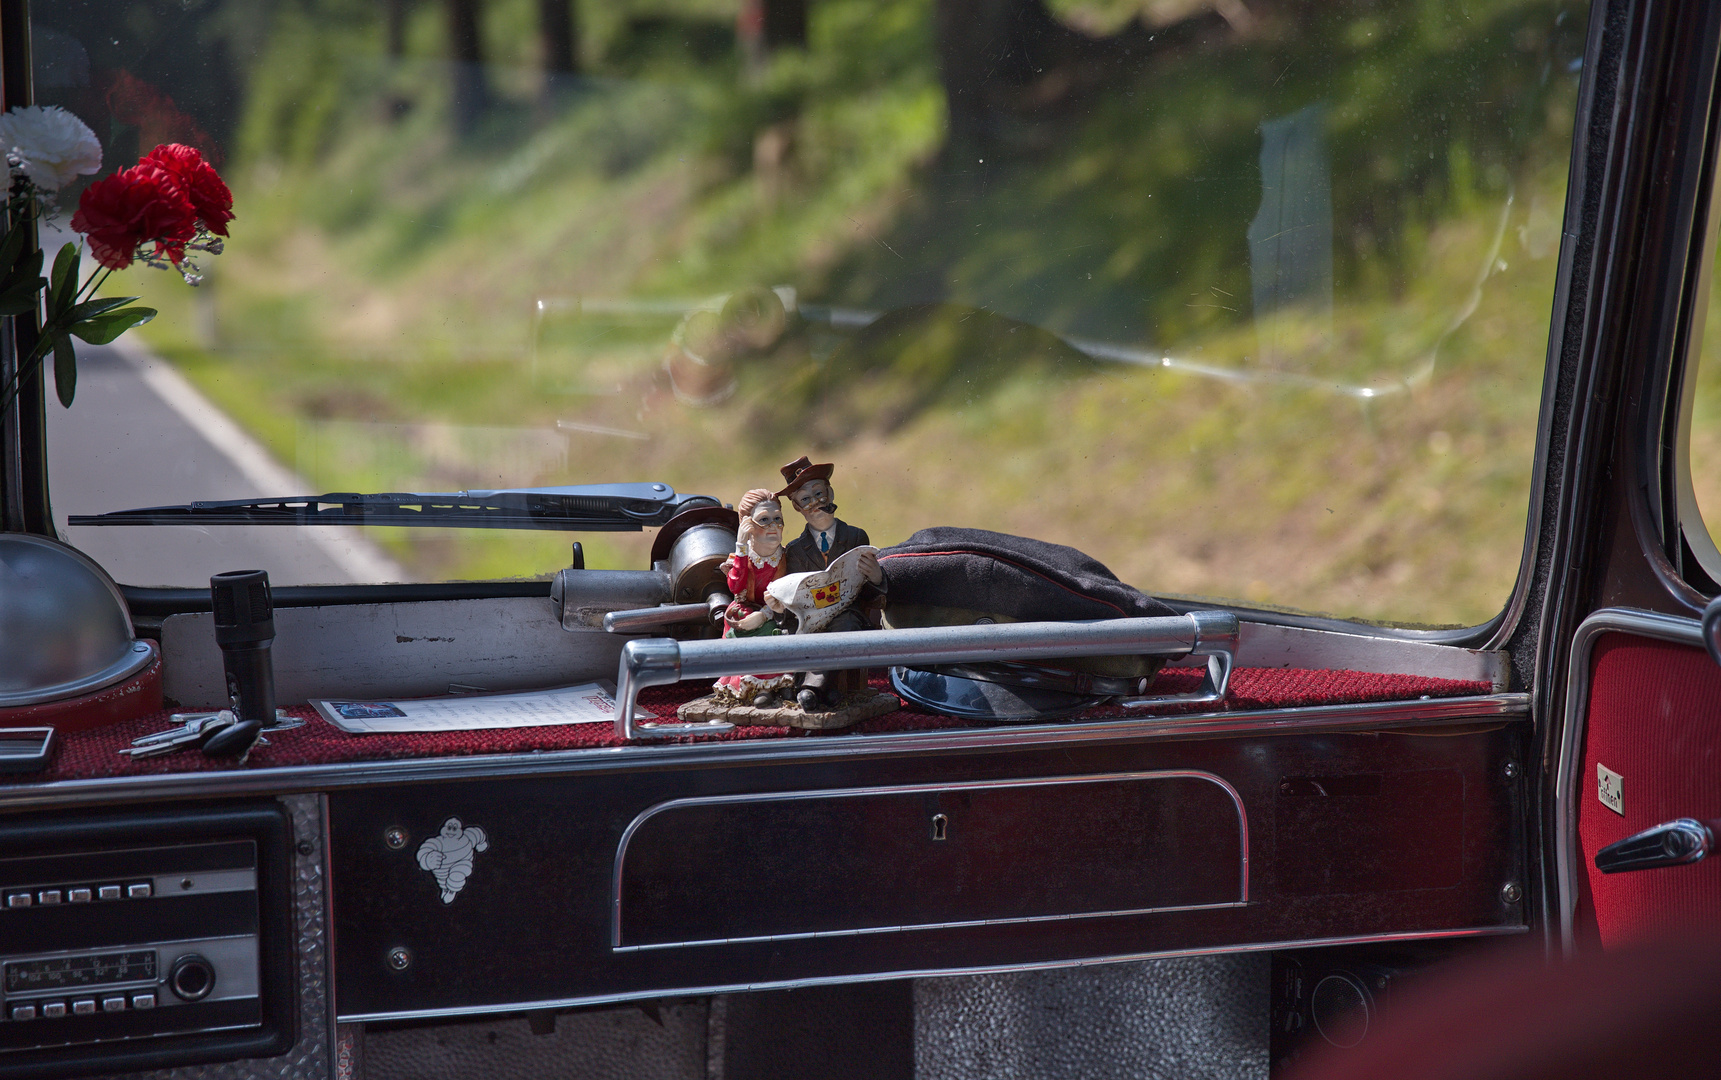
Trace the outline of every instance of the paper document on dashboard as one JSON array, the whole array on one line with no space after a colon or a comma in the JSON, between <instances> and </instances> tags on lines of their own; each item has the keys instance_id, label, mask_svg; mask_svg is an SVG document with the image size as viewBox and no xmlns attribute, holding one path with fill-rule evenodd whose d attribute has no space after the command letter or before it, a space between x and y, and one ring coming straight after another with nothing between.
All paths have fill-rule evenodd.
<instances>
[{"instance_id":1,"label":"paper document on dashboard","mask_svg":"<svg viewBox=\"0 0 1721 1080\"><path fill-rule=\"evenodd\" d=\"M606 685L594 682L571 687L519 693L385 701L315 700L310 703L323 717L338 728L354 734L477 730L613 722L616 704ZM636 708L635 717L652 716Z\"/></svg>"}]
</instances>

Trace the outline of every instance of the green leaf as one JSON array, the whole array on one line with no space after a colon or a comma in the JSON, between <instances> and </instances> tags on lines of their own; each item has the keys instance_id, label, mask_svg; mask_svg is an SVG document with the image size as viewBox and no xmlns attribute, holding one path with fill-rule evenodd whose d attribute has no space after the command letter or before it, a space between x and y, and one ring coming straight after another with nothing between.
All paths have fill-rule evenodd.
<instances>
[{"instance_id":1,"label":"green leaf","mask_svg":"<svg viewBox=\"0 0 1721 1080\"><path fill-rule=\"evenodd\" d=\"M42 265L42 254L37 251L24 254L0 279L0 288L8 288L17 283L27 281L35 281L38 289L47 283L39 279Z\"/></svg>"},{"instance_id":2,"label":"green leaf","mask_svg":"<svg viewBox=\"0 0 1721 1080\"><path fill-rule=\"evenodd\" d=\"M69 308L78 291L81 256L76 246L71 243L65 243L57 254L53 265L47 307L48 317L51 321L59 313Z\"/></svg>"},{"instance_id":3,"label":"green leaf","mask_svg":"<svg viewBox=\"0 0 1721 1080\"><path fill-rule=\"evenodd\" d=\"M21 225L10 229L0 239L0 273L6 273L11 270L22 252L28 231Z\"/></svg>"},{"instance_id":4,"label":"green leaf","mask_svg":"<svg viewBox=\"0 0 1721 1080\"><path fill-rule=\"evenodd\" d=\"M134 296L129 297L104 298L89 300L76 305L66 312L66 320L68 324L75 323L94 316L102 314L130 303L140 298Z\"/></svg>"},{"instance_id":5,"label":"green leaf","mask_svg":"<svg viewBox=\"0 0 1721 1080\"><path fill-rule=\"evenodd\" d=\"M0 292L0 316L16 316L32 312L36 307L39 291L47 283L39 278L7 285Z\"/></svg>"},{"instance_id":6,"label":"green leaf","mask_svg":"<svg viewBox=\"0 0 1721 1080\"><path fill-rule=\"evenodd\" d=\"M57 395L63 407L69 408L73 401L77 377L75 349L70 337L63 332L54 334L54 366L55 384Z\"/></svg>"},{"instance_id":7,"label":"green leaf","mask_svg":"<svg viewBox=\"0 0 1721 1080\"><path fill-rule=\"evenodd\" d=\"M67 327L68 331L88 343L100 345L110 343L127 330L135 326L145 324L157 315L156 309L144 307L130 307L89 317Z\"/></svg>"}]
</instances>

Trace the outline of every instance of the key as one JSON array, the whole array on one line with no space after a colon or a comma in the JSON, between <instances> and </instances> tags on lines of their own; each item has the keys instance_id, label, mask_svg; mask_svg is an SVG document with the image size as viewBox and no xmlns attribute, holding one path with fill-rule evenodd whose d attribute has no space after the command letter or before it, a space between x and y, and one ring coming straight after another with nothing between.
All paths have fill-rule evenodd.
<instances>
[{"instance_id":1,"label":"key","mask_svg":"<svg viewBox=\"0 0 1721 1080\"><path fill-rule=\"evenodd\" d=\"M220 731L234 724L237 720L232 713L226 710L208 716L198 717L176 727L141 737L129 748L122 749L118 752L138 758L165 755L186 746L200 746Z\"/></svg>"},{"instance_id":2,"label":"key","mask_svg":"<svg viewBox=\"0 0 1721 1080\"><path fill-rule=\"evenodd\" d=\"M175 752L183 747L199 745L202 740L227 725L221 725L202 730L192 729L176 733L176 737L170 739L166 738L148 744L120 749L119 753L138 758L160 756Z\"/></svg>"},{"instance_id":3,"label":"key","mask_svg":"<svg viewBox=\"0 0 1721 1080\"><path fill-rule=\"evenodd\" d=\"M140 748L163 744L178 744L203 730L214 721L219 714L211 714L192 718L169 728L134 739L132 745Z\"/></svg>"}]
</instances>

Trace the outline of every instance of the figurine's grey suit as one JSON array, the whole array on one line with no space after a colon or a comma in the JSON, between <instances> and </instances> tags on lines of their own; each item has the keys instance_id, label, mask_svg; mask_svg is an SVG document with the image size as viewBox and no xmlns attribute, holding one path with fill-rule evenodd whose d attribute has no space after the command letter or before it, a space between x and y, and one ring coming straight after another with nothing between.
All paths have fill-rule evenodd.
<instances>
[{"instance_id":1,"label":"figurine's grey suit","mask_svg":"<svg viewBox=\"0 0 1721 1080\"><path fill-rule=\"evenodd\" d=\"M807 525L802 534L786 546L785 573L799 573L823 570L842 554L870 543L867 533L838 519L835 524L831 548L827 554L819 550L817 536L811 525ZM855 603L835 618L822 632L831 632L864 630L871 627L864 608L882 590L868 583ZM800 683L803 687L821 691L825 690L834 672L805 672Z\"/></svg>"},{"instance_id":2,"label":"figurine's grey suit","mask_svg":"<svg viewBox=\"0 0 1721 1080\"><path fill-rule=\"evenodd\" d=\"M867 533L838 519L835 523L832 545L829 553L823 553L819 550L817 536L811 525L807 525L800 536L786 545L787 563L784 573L799 573L823 570L833 561L846 552L870 543Z\"/></svg>"}]
</instances>

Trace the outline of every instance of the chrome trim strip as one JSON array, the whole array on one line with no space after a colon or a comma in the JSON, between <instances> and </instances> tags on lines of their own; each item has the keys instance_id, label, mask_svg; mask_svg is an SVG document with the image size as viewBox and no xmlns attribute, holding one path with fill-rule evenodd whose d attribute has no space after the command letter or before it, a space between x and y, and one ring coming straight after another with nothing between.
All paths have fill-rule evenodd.
<instances>
[{"instance_id":1,"label":"chrome trim strip","mask_svg":"<svg viewBox=\"0 0 1721 1080\"><path fill-rule=\"evenodd\" d=\"M1577 825L1581 778L1578 774L1587 718L1591 657L1595 641L1607 633L1621 633L1704 648L1699 621L1640 609L1609 608L1594 612L1581 623L1575 634L1569 661L1564 717L1558 734L1559 742L1554 793L1556 877L1560 937L1563 954L1569 959L1575 956L1575 922L1579 866Z\"/></svg>"},{"instance_id":2,"label":"chrome trim strip","mask_svg":"<svg viewBox=\"0 0 1721 1080\"><path fill-rule=\"evenodd\" d=\"M716 944L842 936L981 925L1026 923L1112 915L1130 915L1166 911L1246 906L1249 900L1249 845L1247 811L1238 791L1221 777L1201 770L1158 770L1138 772L1087 774L934 784L895 785L677 798L658 803L641 812L628 824L619 841L612 873L611 946L613 951L632 951ZM1234 902L1057 915L971 920L957 922L769 935L707 941L690 941L626 947L621 942L621 886L627 848L635 832L649 819L663 812L684 807L849 798L869 796L1056 786L1157 779L1198 779L1213 782L1228 793L1237 812L1240 849L1240 897Z\"/></svg>"},{"instance_id":3,"label":"chrome trim strip","mask_svg":"<svg viewBox=\"0 0 1721 1080\"><path fill-rule=\"evenodd\" d=\"M685 641L663 638L634 639L622 648L616 683L615 735L629 739L726 732L734 726L726 723L635 723L634 712L640 689L692 679L772 672L864 667L919 666L1012 659L1044 659L1118 654L1210 657L1206 684L1193 695L1128 699L1124 705L1138 708L1158 701L1203 703L1222 700L1239 641L1240 621L1232 612L1202 610L1176 616L944 626Z\"/></svg>"},{"instance_id":4,"label":"chrome trim strip","mask_svg":"<svg viewBox=\"0 0 1721 1080\"><path fill-rule=\"evenodd\" d=\"M1027 924L1097 918L1131 916L1189 911L1248 907L1248 901L1229 901L1220 903L1180 905L1064 914L968 920L895 926L883 926L827 931L818 931L693 940L628 946L618 945L612 947L612 953L627 953L722 945L864 936L911 931L971 928L981 926Z\"/></svg>"},{"instance_id":5,"label":"chrome trim strip","mask_svg":"<svg viewBox=\"0 0 1721 1080\"><path fill-rule=\"evenodd\" d=\"M1402 727L1433 728L1491 722L1521 722L1529 719L1529 697L1524 692L1408 701L1342 704L1254 711L1043 724L723 742L658 744L460 757L374 760L326 764L58 781L0 786L0 812L72 805L102 805L142 799L202 799L240 795L324 791L373 785L586 772L612 772L658 765L747 764L884 756L896 752L939 752L994 748L1013 750L1044 746L1377 730Z\"/></svg>"},{"instance_id":6,"label":"chrome trim strip","mask_svg":"<svg viewBox=\"0 0 1721 1080\"><path fill-rule=\"evenodd\" d=\"M1525 934L1527 925L1511 925L1240 943L1181 949L1154 950L1073 960L1041 961L999 965L895 970L886 972L687 987L667 987L619 993L478 1006L347 1014L336 1017L341 1024L420 1019L454 1018L621 1003L673 996L694 996L919 978L1022 972L1093 966L1156 959L1322 947L1339 945Z\"/></svg>"},{"instance_id":7,"label":"chrome trim strip","mask_svg":"<svg viewBox=\"0 0 1721 1080\"><path fill-rule=\"evenodd\" d=\"M313 1018L324 1027L320 1043L328 1064L326 1075L335 1077L340 1056L336 1017L338 1006L336 981L337 941L332 930L330 853L332 849L328 796L318 792L309 798L314 809L305 808L311 827L317 834L317 849L313 854L312 868L308 874L313 880L305 911L298 921L301 936L318 937L324 943L320 974L315 964L308 965L312 970L301 976L305 983L315 983L319 977L324 992L321 1002L306 1000L312 996L305 985L301 985L300 1023L312 1023L312 1013L320 1011L321 1015ZM288 797L282 800L290 805L295 797Z\"/></svg>"}]
</instances>

